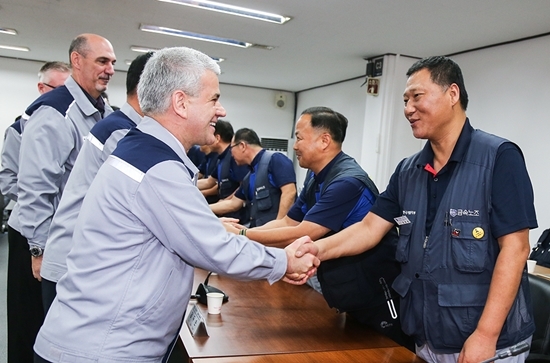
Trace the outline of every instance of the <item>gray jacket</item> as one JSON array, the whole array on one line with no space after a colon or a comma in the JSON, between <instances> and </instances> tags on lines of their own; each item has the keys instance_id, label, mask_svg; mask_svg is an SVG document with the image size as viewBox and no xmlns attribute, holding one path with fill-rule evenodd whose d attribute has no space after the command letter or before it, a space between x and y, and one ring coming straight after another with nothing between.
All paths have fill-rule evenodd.
<instances>
[{"instance_id":1,"label":"gray jacket","mask_svg":"<svg viewBox=\"0 0 550 363\"><path fill-rule=\"evenodd\" d=\"M40 96L26 111L22 121L22 136L18 180L18 190L19 220L21 224L21 233L28 241L30 245L45 247L51 221L60 199L64 188L84 139L94 124L101 119L101 114L92 104L82 89L71 76L66 80L65 85ZM113 110L106 104L105 116Z\"/></svg>"},{"instance_id":2,"label":"gray jacket","mask_svg":"<svg viewBox=\"0 0 550 363\"><path fill-rule=\"evenodd\" d=\"M11 125L6 129L1 158L0 181L0 190L2 195L6 196L11 200L17 202L17 176L19 168L19 157L21 141L21 120L18 120ZM8 225L17 231L20 231L20 224L18 218L18 213L19 207L16 202L8 219Z\"/></svg>"},{"instance_id":3,"label":"gray jacket","mask_svg":"<svg viewBox=\"0 0 550 363\"><path fill-rule=\"evenodd\" d=\"M121 108L96 124L85 139L77 158L70 176L63 191L63 195L51 223L41 268L41 276L50 281L57 282L66 271L66 258L73 244L72 240L75 224L84 198L92 181L103 163L115 148L119 140L128 132L131 127L135 127L141 120L141 116L126 102Z\"/></svg>"},{"instance_id":4,"label":"gray jacket","mask_svg":"<svg viewBox=\"0 0 550 363\"><path fill-rule=\"evenodd\" d=\"M74 245L67 259L67 272L57 283L57 295L38 334L34 348L39 355L52 362L66 362L70 361L103 363L126 362L160 362L170 344L179 332L185 311L192 292L194 268L197 267L242 279L267 279L271 284L282 278L286 270L286 252L281 249L267 247L249 240L245 237L228 233L210 209L196 185L197 169L188 158L184 149L177 139L153 119L145 117L138 127L127 134L99 170L84 199L74 232Z\"/></svg>"}]
</instances>

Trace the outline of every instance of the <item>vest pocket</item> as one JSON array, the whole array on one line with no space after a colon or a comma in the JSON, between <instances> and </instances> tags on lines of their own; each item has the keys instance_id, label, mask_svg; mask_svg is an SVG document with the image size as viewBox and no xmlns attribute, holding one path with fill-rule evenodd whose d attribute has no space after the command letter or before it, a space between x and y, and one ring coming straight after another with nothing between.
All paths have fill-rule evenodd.
<instances>
[{"instance_id":1,"label":"vest pocket","mask_svg":"<svg viewBox=\"0 0 550 363\"><path fill-rule=\"evenodd\" d=\"M485 271L488 255L488 237L485 231L488 231L488 228L477 223L466 222L460 223L453 222L451 229L451 244L453 264L456 270L468 273L479 273Z\"/></svg>"},{"instance_id":2,"label":"vest pocket","mask_svg":"<svg viewBox=\"0 0 550 363\"><path fill-rule=\"evenodd\" d=\"M261 211L268 210L272 207L272 204L269 191L267 188L255 192L257 207L257 209Z\"/></svg>"},{"instance_id":3,"label":"vest pocket","mask_svg":"<svg viewBox=\"0 0 550 363\"><path fill-rule=\"evenodd\" d=\"M475 329L485 305L489 288L489 284L440 284L438 287L438 303L439 307L438 312L433 312L433 317L427 319L433 321L430 325L430 330L444 333L440 337L446 348L455 348L460 349L465 341Z\"/></svg>"},{"instance_id":4,"label":"vest pocket","mask_svg":"<svg viewBox=\"0 0 550 363\"><path fill-rule=\"evenodd\" d=\"M396 260L401 263L407 263L409 258L410 241L412 229L412 223L411 223L400 226L398 229L399 231L399 236L396 248L396 254L395 252Z\"/></svg>"}]
</instances>

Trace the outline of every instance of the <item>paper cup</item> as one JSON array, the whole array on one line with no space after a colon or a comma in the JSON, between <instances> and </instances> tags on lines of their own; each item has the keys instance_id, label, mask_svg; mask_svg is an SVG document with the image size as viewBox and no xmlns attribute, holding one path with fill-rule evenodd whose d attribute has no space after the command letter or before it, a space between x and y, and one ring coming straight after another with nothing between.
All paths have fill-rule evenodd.
<instances>
[{"instance_id":1,"label":"paper cup","mask_svg":"<svg viewBox=\"0 0 550 363\"><path fill-rule=\"evenodd\" d=\"M533 273L535 269L537 262L536 260L527 260L527 263L528 273Z\"/></svg>"},{"instance_id":2,"label":"paper cup","mask_svg":"<svg viewBox=\"0 0 550 363\"><path fill-rule=\"evenodd\" d=\"M207 301L208 313L211 314L220 314L223 301L223 296L225 296L221 293L215 292L210 292L208 293L207 294Z\"/></svg>"}]
</instances>

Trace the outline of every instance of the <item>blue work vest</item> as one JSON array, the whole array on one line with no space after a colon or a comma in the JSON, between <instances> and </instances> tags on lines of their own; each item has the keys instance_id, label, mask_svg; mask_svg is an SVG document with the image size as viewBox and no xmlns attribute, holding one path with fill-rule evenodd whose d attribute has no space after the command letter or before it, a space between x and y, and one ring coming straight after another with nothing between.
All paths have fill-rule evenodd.
<instances>
[{"instance_id":1,"label":"blue work vest","mask_svg":"<svg viewBox=\"0 0 550 363\"><path fill-rule=\"evenodd\" d=\"M323 295L329 306L344 312L352 312L386 304L388 291L386 285L390 286L399 273L399 265L395 259L395 250L397 242L397 230L393 228L379 244L371 249L358 255L339 258L322 262L318 269L317 275L320 283ZM318 188L314 177L309 178L305 187L306 199L308 210L320 199L330 184L341 178L353 177L362 182L376 198L379 193L375 185L362 168L352 157L342 154L338 160L333 164L321 186ZM348 220L352 217L348 215L340 230L349 226ZM331 231L326 236L333 234L339 231ZM369 211L365 210L363 218Z\"/></svg>"},{"instance_id":2,"label":"blue work vest","mask_svg":"<svg viewBox=\"0 0 550 363\"><path fill-rule=\"evenodd\" d=\"M414 336L417 344L423 344L426 340L431 348L440 353L459 353L465 341L475 329L485 305L499 249L498 240L492 235L490 225L492 177L498 147L507 140L475 129L472 134L471 142L463 159L457 166L437 211L430 234L426 236L425 228L427 213L427 186L429 175L419 161L420 152L404 161L398 171L399 201L403 214L410 223L401 222L396 257L401 264L402 271L393 284L393 288L401 297L401 324L405 333ZM497 349L508 347L532 335L534 329L527 275L524 271L517 296L505 322L497 344Z\"/></svg>"},{"instance_id":3,"label":"blue work vest","mask_svg":"<svg viewBox=\"0 0 550 363\"><path fill-rule=\"evenodd\" d=\"M247 205L250 209L250 227L261 226L268 222L277 218L280 202L281 192L280 188L274 187L269 181L268 167L271 159L274 153L273 151L265 151L262 156L255 169L254 173L251 172L247 174L242 183L243 193L246 197ZM251 184L254 190L250 190Z\"/></svg>"}]
</instances>

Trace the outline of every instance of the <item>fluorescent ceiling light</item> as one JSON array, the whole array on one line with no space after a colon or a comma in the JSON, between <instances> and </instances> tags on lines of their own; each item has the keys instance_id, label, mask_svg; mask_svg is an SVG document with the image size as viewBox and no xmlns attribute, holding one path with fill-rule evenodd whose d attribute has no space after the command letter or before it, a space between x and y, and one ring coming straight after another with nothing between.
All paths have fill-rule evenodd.
<instances>
[{"instance_id":1,"label":"fluorescent ceiling light","mask_svg":"<svg viewBox=\"0 0 550 363\"><path fill-rule=\"evenodd\" d=\"M197 40L205 41L227 45L238 46L236 47L249 48L254 44L236 40L224 38L208 35L196 33L175 29L165 27L150 25L140 25L140 30L148 32L156 33L181 37Z\"/></svg>"},{"instance_id":2,"label":"fluorescent ceiling light","mask_svg":"<svg viewBox=\"0 0 550 363\"><path fill-rule=\"evenodd\" d=\"M264 12L252 9L230 5L212 1L200 0L159 0L159 1L172 3L196 8L220 12L222 13L244 17L279 24L284 24L292 18L276 14Z\"/></svg>"},{"instance_id":3,"label":"fluorescent ceiling light","mask_svg":"<svg viewBox=\"0 0 550 363\"><path fill-rule=\"evenodd\" d=\"M154 52L160 50L159 48L154 48L139 46L131 46L130 48L132 51L144 53L150 52ZM213 60L219 63L224 61L225 60L224 58L212 57L210 56ZM126 60L126 64L130 65L129 64L133 61L131 60Z\"/></svg>"},{"instance_id":4,"label":"fluorescent ceiling light","mask_svg":"<svg viewBox=\"0 0 550 363\"><path fill-rule=\"evenodd\" d=\"M27 52L31 50L27 47L14 46L4 45L0 45L0 49L5 49L9 50L22 51Z\"/></svg>"},{"instance_id":5,"label":"fluorescent ceiling light","mask_svg":"<svg viewBox=\"0 0 550 363\"><path fill-rule=\"evenodd\" d=\"M17 35L17 31L15 29L5 28L0 27L0 33L4 34L13 35Z\"/></svg>"},{"instance_id":6,"label":"fluorescent ceiling light","mask_svg":"<svg viewBox=\"0 0 550 363\"><path fill-rule=\"evenodd\" d=\"M138 46L131 46L130 49L135 52L145 53L150 52L154 52L159 50L159 48L153 48Z\"/></svg>"}]
</instances>

